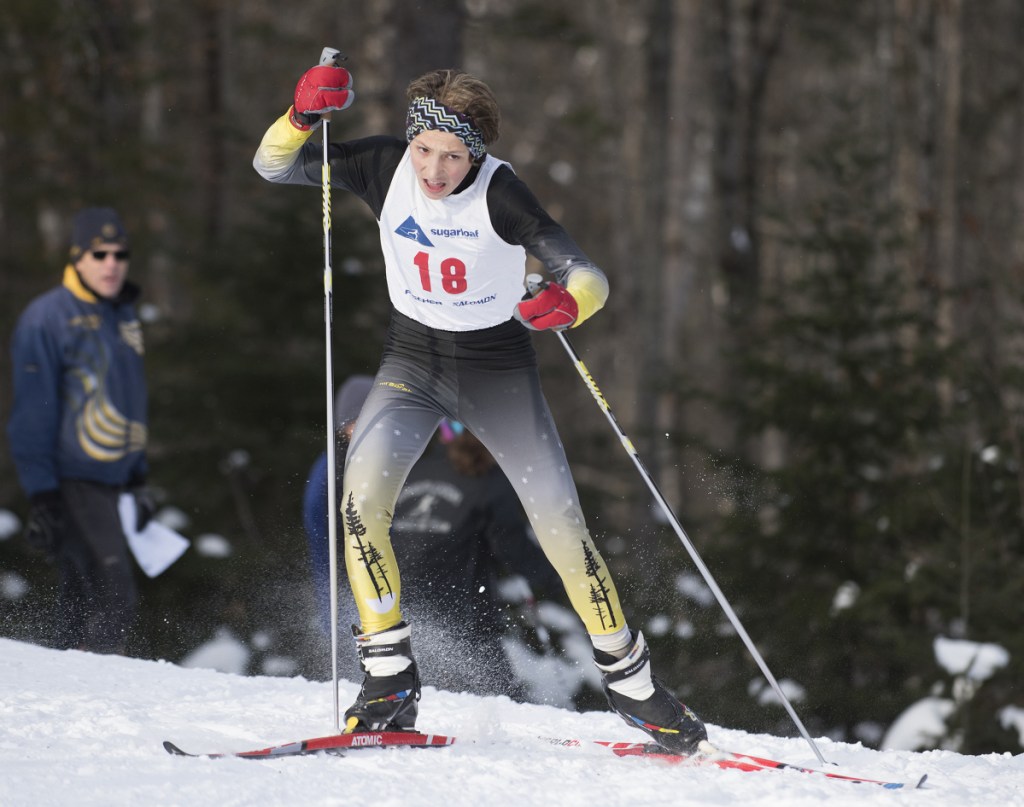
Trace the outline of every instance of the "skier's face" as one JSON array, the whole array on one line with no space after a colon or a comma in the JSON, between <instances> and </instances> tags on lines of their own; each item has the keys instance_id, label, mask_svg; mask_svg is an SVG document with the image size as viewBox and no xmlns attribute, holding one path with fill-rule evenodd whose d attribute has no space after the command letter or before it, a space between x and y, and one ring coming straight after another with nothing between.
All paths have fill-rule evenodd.
<instances>
[{"instance_id":1,"label":"skier's face","mask_svg":"<svg viewBox=\"0 0 1024 807\"><path fill-rule=\"evenodd\" d=\"M85 284L95 293L101 297L111 299L119 294L124 283L128 269L128 254L125 246L114 243L103 243L92 247L85 251L75 266Z\"/></svg>"},{"instance_id":2,"label":"skier's face","mask_svg":"<svg viewBox=\"0 0 1024 807\"><path fill-rule=\"evenodd\" d=\"M468 148L457 136L449 132L426 130L416 136L410 143L411 160L418 180L419 187L429 199L442 199L456 190L472 168L472 161Z\"/></svg>"}]
</instances>

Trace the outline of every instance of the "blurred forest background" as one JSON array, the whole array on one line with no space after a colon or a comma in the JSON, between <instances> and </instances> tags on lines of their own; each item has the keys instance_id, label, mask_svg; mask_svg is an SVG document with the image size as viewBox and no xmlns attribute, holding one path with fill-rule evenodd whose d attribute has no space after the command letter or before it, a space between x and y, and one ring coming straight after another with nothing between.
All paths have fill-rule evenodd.
<instances>
[{"instance_id":1,"label":"blurred forest background","mask_svg":"<svg viewBox=\"0 0 1024 807\"><path fill-rule=\"evenodd\" d=\"M5 0L0 11L0 415L10 413L9 337L21 308L60 279L72 214L82 205L111 204L122 212L133 238L132 278L143 286L151 408L151 482L191 520L185 534L222 534L233 552L221 560L190 553L162 577L143 583L144 620L132 649L139 657L178 659L224 624L246 637L260 630L284 653L310 644L309 579L300 515L302 484L325 439L322 252L319 188L270 186L250 163L265 128L288 108L295 82L328 45L347 52L358 99L331 127L334 139L404 131L404 86L426 68L460 65L491 83L506 116L494 154L508 160L609 277L613 293L605 310L571 336L619 419L776 676L788 682L810 733L874 745L903 709L930 696L947 700L952 712L935 742L969 752L1022 751L999 710L1024 706L1024 444L1024 5L1017 0L542 0L303 1ZM793 735L783 709L765 697L763 680L553 336L537 334L542 373L596 539L614 569L632 622L650 637L657 673L710 722ZM361 203L338 192L334 198L334 377L374 371L389 309L374 222ZM0 633L38 640L52 571L15 536L0 543L0 565L33 583L27 597L0 602ZM932 650L937 636L1001 645L1010 660L982 682L944 670ZM0 450L0 508L27 513L5 446ZM330 678L325 649L308 645L301 672Z\"/></svg>"}]
</instances>

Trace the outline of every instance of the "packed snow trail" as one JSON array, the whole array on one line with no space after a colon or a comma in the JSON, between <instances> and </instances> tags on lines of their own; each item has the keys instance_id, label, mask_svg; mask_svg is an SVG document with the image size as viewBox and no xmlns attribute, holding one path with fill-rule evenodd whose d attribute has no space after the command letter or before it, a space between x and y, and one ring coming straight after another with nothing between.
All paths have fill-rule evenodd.
<instances>
[{"instance_id":1,"label":"packed snow trail","mask_svg":"<svg viewBox=\"0 0 1024 807\"><path fill-rule=\"evenodd\" d=\"M161 743L168 738L187 750L253 749L333 732L331 683L292 678L248 677L178 667L169 663L57 651L0 638L0 804L10 807L96 807L145 803L191 807L246 805L343 805L371 797L375 805L413 807L553 804L586 807L663 803L671 796L685 794L685 804L709 807L743 805L786 807L827 804L831 807L913 804L983 807L1024 803L1024 755L965 756L951 752L874 751L860 746L816 738L827 759L841 770L885 780L908 781L927 773L928 781L922 789L893 791L790 772L756 773L662 764L654 760L609 758L608 750L592 744L568 752L537 741L539 736L643 742L646 738L609 712L584 713L424 688L419 724L431 731L457 737L457 743L440 750L359 751L337 759L323 754L267 760L184 758L167 754ZM709 725L710 738L721 747L810 767L819 767L803 739L748 733ZM342 681L342 701L355 696L357 684Z\"/></svg>"}]
</instances>

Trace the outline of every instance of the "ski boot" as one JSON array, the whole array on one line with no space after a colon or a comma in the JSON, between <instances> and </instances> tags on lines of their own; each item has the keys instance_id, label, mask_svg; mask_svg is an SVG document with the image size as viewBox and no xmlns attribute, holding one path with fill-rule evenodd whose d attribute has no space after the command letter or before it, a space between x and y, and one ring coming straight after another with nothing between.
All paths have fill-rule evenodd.
<instances>
[{"instance_id":1,"label":"ski boot","mask_svg":"<svg viewBox=\"0 0 1024 807\"><path fill-rule=\"evenodd\" d=\"M625 657L619 659L595 648L595 664L602 673L603 687L611 708L623 718L626 723L647 733L660 746L672 753L689 755L698 752L700 743L707 740L707 733L701 720L686 706L677 700L651 672L649 651L641 632L634 634L634 643Z\"/></svg>"},{"instance_id":2,"label":"ski boot","mask_svg":"<svg viewBox=\"0 0 1024 807\"><path fill-rule=\"evenodd\" d=\"M364 673L364 681L355 702L345 712L345 733L365 731L412 731L416 720L421 689L416 663L412 658L410 626L403 621L389 629L374 634L359 634L357 628L353 626L361 666Z\"/></svg>"}]
</instances>

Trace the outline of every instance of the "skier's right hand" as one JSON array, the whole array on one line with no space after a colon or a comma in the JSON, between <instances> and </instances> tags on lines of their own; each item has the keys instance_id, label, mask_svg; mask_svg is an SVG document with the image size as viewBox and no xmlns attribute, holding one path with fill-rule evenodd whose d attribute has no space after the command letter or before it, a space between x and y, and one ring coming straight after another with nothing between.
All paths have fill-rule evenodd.
<instances>
[{"instance_id":1,"label":"skier's right hand","mask_svg":"<svg viewBox=\"0 0 1024 807\"><path fill-rule=\"evenodd\" d=\"M333 111L346 109L354 100L351 75L346 68L332 66L316 66L306 71L296 85L291 120L296 127L304 131L308 130L318 123L323 114Z\"/></svg>"},{"instance_id":2,"label":"skier's right hand","mask_svg":"<svg viewBox=\"0 0 1024 807\"><path fill-rule=\"evenodd\" d=\"M34 548L52 556L61 542L66 524L65 508L59 491L51 490L34 494L31 498L31 507L24 533L25 540Z\"/></svg>"}]
</instances>

